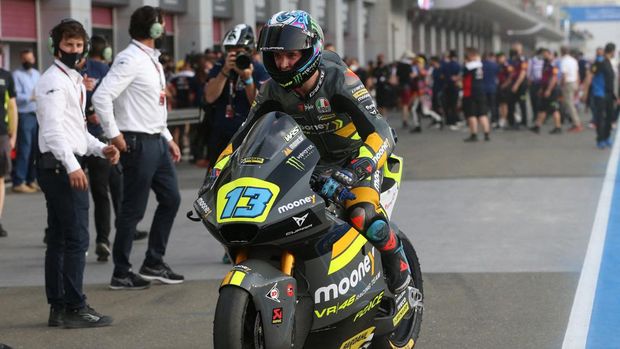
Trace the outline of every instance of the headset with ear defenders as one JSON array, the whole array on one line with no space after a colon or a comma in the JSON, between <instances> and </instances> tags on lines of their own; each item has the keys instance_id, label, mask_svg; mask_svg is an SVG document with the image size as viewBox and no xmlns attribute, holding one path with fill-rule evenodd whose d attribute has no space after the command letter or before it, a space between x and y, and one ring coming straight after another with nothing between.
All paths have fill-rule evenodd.
<instances>
[{"instance_id":1,"label":"headset with ear defenders","mask_svg":"<svg viewBox=\"0 0 620 349\"><path fill-rule=\"evenodd\" d=\"M106 46L103 50L102 53L102 57L105 61L110 62L112 61L113 50L112 49L110 46Z\"/></svg>"},{"instance_id":2,"label":"headset with ear defenders","mask_svg":"<svg viewBox=\"0 0 620 349\"><path fill-rule=\"evenodd\" d=\"M57 38L54 37L59 35L55 32L61 24L70 23L74 23L72 22L78 23L81 27L82 25L80 22L71 18L62 19L61 22L52 28L49 33L48 42L48 50L51 55L54 56L57 54L57 49L56 45L59 44L63 37ZM84 50L82 54L83 57L87 57L90 50L90 41L87 33L86 35L86 41L84 44ZM55 40L59 41L56 44Z\"/></svg>"},{"instance_id":3,"label":"headset with ear defenders","mask_svg":"<svg viewBox=\"0 0 620 349\"><path fill-rule=\"evenodd\" d=\"M155 21L151 26L149 30L149 34L152 39L157 39L161 37L164 33L165 29L161 22L159 14L155 16Z\"/></svg>"}]
</instances>

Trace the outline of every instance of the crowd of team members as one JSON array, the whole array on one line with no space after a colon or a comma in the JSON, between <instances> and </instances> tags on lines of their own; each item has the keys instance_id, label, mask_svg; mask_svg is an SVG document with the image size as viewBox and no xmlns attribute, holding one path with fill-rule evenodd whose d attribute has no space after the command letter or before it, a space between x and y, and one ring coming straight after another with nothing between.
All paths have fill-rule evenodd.
<instances>
[{"instance_id":1,"label":"crowd of team members","mask_svg":"<svg viewBox=\"0 0 620 349\"><path fill-rule=\"evenodd\" d=\"M568 132L581 132L584 128L580 115L585 115L591 111L590 127L597 129L597 146L602 149L610 146L610 130L617 117L617 66L614 62L615 45L611 43L597 50L595 59L591 62L584 59L582 53L562 47L559 54L543 47L539 49L529 59L525 57L521 43L514 43L509 53L487 53L483 56L474 48L465 48L464 62L460 62L456 51L451 51L442 57L435 56L428 58L424 55L405 52L399 61L390 64L385 62L383 54L378 55L375 62L370 61L367 69L360 68L356 59L346 60L350 67L371 90L383 115L390 109L401 108L403 129L408 129L413 133L421 132L421 117L429 117L432 126L457 131L467 122L470 133L465 142L478 142L478 125L482 128L485 141L490 141L490 130L517 130L525 128L537 133L550 115L554 121L550 134L561 134L563 125L568 124Z\"/></svg>"}]
</instances>

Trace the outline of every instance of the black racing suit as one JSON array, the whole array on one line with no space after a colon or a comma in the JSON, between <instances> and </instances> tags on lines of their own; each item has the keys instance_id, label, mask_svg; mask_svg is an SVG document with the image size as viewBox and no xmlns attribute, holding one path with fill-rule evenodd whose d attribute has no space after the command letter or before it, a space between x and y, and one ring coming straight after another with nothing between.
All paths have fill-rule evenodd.
<instances>
[{"instance_id":1,"label":"black racing suit","mask_svg":"<svg viewBox=\"0 0 620 349\"><path fill-rule=\"evenodd\" d=\"M393 149L395 144L390 127L384 118L380 115L372 98L360 80L335 53L324 50L316 86L304 97L295 92L288 92L272 79L263 85L252 106L246 122L233 137L229 145L220 156L214 169L222 169L228 161L228 158L241 143L255 122L264 114L274 111L281 111L291 115L301 127L304 133L317 147L321 156L320 165L337 166L344 168L351 168L360 163L365 165L353 170L360 180L354 185L351 191L357 199L345 201L350 223L382 252L391 291L398 292L408 283L409 271L398 236L388 227L386 214L379 202L381 184L383 179L382 168Z\"/></svg>"}]
</instances>

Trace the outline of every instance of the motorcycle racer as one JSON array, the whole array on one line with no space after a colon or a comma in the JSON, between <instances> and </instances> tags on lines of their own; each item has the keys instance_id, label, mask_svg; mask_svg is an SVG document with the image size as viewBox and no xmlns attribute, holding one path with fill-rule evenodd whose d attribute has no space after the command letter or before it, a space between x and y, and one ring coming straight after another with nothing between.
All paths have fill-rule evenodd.
<instances>
[{"instance_id":1,"label":"motorcycle racer","mask_svg":"<svg viewBox=\"0 0 620 349\"><path fill-rule=\"evenodd\" d=\"M258 48L262 53L264 65L272 79L263 85L251 108L248 118L219 157L213 169L209 174L201 191L209 190L235 150L241 143L256 121L263 115L272 111L281 111L291 115L300 126L305 136L316 145L321 157L320 165L336 166L341 169L334 172L321 188L321 195L331 198L337 195L342 186L350 187L355 198L345 200L344 204L350 224L362 234L381 252L388 288L395 294L405 291L411 280L411 272L399 237L390 227L387 216L379 201L384 166L395 145L391 129L379 112L372 98L360 80L344 63L337 54L323 50L323 33L318 23L305 11L296 10L276 13L264 26L259 37Z\"/></svg>"}]
</instances>

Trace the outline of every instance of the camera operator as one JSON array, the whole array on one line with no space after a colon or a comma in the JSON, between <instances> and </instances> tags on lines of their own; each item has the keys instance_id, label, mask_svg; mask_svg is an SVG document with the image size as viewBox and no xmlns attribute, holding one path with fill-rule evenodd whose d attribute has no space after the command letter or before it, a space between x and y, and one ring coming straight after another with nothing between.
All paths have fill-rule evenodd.
<instances>
[{"instance_id":1,"label":"camera operator","mask_svg":"<svg viewBox=\"0 0 620 349\"><path fill-rule=\"evenodd\" d=\"M252 28L245 24L239 24L225 34L222 44L226 51L225 57L217 62L214 67L210 70L205 91L206 102L212 106L212 124L207 133L207 155L209 163L209 169L213 167L219 155L230 141L233 135L245 120L249 112L250 107L262 82L267 81L269 77L262 63L252 60L251 56L255 45L255 40Z\"/></svg>"}]
</instances>

